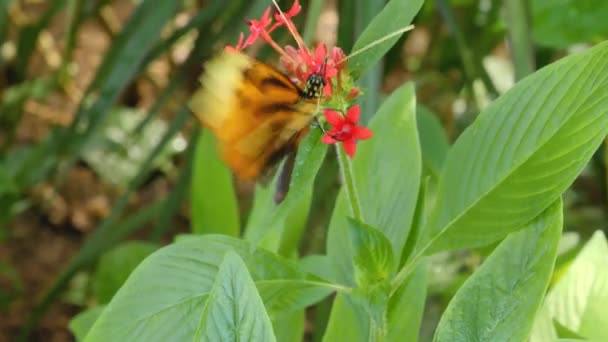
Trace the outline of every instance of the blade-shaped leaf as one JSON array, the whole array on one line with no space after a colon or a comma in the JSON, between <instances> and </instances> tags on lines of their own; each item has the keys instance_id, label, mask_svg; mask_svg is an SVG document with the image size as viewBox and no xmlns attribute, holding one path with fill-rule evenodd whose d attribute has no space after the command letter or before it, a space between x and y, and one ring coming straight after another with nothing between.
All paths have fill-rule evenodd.
<instances>
[{"instance_id":1,"label":"blade-shaped leaf","mask_svg":"<svg viewBox=\"0 0 608 342\"><path fill-rule=\"evenodd\" d=\"M93 284L96 300L100 303L106 303L110 301L113 296L123 284L137 265L149 255L160 247L155 244L135 241L126 242L105 253L101 258L93 280Z\"/></svg>"},{"instance_id":2,"label":"blade-shaped leaf","mask_svg":"<svg viewBox=\"0 0 608 342\"><path fill-rule=\"evenodd\" d=\"M417 125L419 133L423 164L426 172L437 179L440 175L449 149L449 144L445 133L441 124L435 115L427 108L419 104L416 109Z\"/></svg>"},{"instance_id":3,"label":"blade-shaped leaf","mask_svg":"<svg viewBox=\"0 0 608 342\"><path fill-rule=\"evenodd\" d=\"M409 25L422 6L424 0L391 0L386 5L382 11L376 16L361 34L354 45L353 52L366 47ZM349 70L355 77L362 75L365 71L383 57L386 53L398 40L402 34L398 34L385 40L365 51L352 57L348 62Z\"/></svg>"},{"instance_id":4,"label":"blade-shaped leaf","mask_svg":"<svg viewBox=\"0 0 608 342\"><path fill-rule=\"evenodd\" d=\"M97 307L83 311L70 320L69 325L69 329L75 337L77 341L83 341L90 329L101 314L106 306L97 306Z\"/></svg>"},{"instance_id":5,"label":"blade-shaped leaf","mask_svg":"<svg viewBox=\"0 0 608 342\"><path fill-rule=\"evenodd\" d=\"M295 311L300 310L317 303L326 297L336 289L330 284L301 279L282 279L280 280L262 280L255 283L261 296L271 317L280 317L281 315L293 313Z\"/></svg>"},{"instance_id":6,"label":"blade-shaped leaf","mask_svg":"<svg viewBox=\"0 0 608 342\"><path fill-rule=\"evenodd\" d=\"M194 233L215 233L238 237L240 232L238 205L233 184L231 172L221 159L217 150L215 140L211 132L204 132L199 138L197 146L192 184L192 229Z\"/></svg>"},{"instance_id":7,"label":"blade-shaped leaf","mask_svg":"<svg viewBox=\"0 0 608 342\"><path fill-rule=\"evenodd\" d=\"M532 327L533 319L540 306L551 276L557 252L557 248L562 228L562 205L560 200L551 206L524 229L511 235L501 243L482 265L464 284L455 295L442 317L435 334L434 341L525 341Z\"/></svg>"},{"instance_id":8,"label":"blade-shaped leaf","mask_svg":"<svg viewBox=\"0 0 608 342\"><path fill-rule=\"evenodd\" d=\"M358 342L363 342L368 341L369 329L368 319L364 311L360 307L356 305L348 295L339 293L336 297L332 306L330 317L323 340L325 342L341 341Z\"/></svg>"},{"instance_id":9,"label":"blade-shaped leaf","mask_svg":"<svg viewBox=\"0 0 608 342\"><path fill-rule=\"evenodd\" d=\"M608 339L608 243L602 231L597 231L581 251L568 269L566 273L551 290L546 298L545 307L548 312L547 320L554 320L559 324L590 340L599 341Z\"/></svg>"},{"instance_id":10,"label":"blade-shaped leaf","mask_svg":"<svg viewBox=\"0 0 608 342\"><path fill-rule=\"evenodd\" d=\"M195 341L276 341L272 328L272 324L252 279L242 259L235 252L228 252L220 266L215 281L208 298L198 328Z\"/></svg>"},{"instance_id":11,"label":"blade-shaped leaf","mask_svg":"<svg viewBox=\"0 0 608 342\"><path fill-rule=\"evenodd\" d=\"M425 245L424 252L428 253L442 250L484 245L502 238L511 232L522 227L545 209L574 181L608 132L608 41L583 53L565 58L527 77L489 106L481 115L460 137L451 149L444 167L437 197L437 204L425 229L430 238L430 244Z\"/></svg>"},{"instance_id":12,"label":"blade-shaped leaf","mask_svg":"<svg viewBox=\"0 0 608 342\"><path fill-rule=\"evenodd\" d=\"M108 305L87 336L87 340L96 341L140 341L189 340L194 336L205 304L216 278L219 266L227 252L231 250L239 254L247 265L254 281L278 279L303 279L305 274L297 269L295 264L261 249L255 249L247 242L222 235L215 235L181 237L176 243L161 249L150 256L141 263Z\"/></svg>"},{"instance_id":13,"label":"blade-shaped leaf","mask_svg":"<svg viewBox=\"0 0 608 342\"><path fill-rule=\"evenodd\" d=\"M584 1L570 0L556 0L552 1L536 0L532 0L530 4L533 26L532 34L536 42L540 45L551 47L566 48L577 43L581 43L597 41L608 38L608 23L605 19L608 15L608 2L601 0L588 0ZM578 20L583 17L585 20Z\"/></svg>"},{"instance_id":14,"label":"blade-shaped leaf","mask_svg":"<svg viewBox=\"0 0 608 342\"><path fill-rule=\"evenodd\" d=\"M357 284L364 287L382 281L389 279L394 271L395 263L392 247L390 242L382 232L375 228L353 219L349 218L349 235L351 242Z\"/></svg>"},{"instance_id":15,"label":"blade-shaped leaf","mask_svg":"<svg viewBox=\"0 0 608 342\"><path fill-rule=\"evenodd\" d=\"M388 334L387 341L400 341L417 342L425 307L427 290L427 267L423 262L412 274L411 278L400 287L396 291L390 299L387 315L388 321Z\"/></svg>"},{"instance_id":16,"label":"blade-shaped leaf","mask_svg":"<svg viewBox=\"0 0 608 342\"><path fill-rule=\"evenodd\" d=\"M278 205L274 202L272 194L274 190L270 187L256 190L256 202L245 232L246 239L257 245L261 245L270 250L277 251L284 236L290 236L294 232L285 232L285 229L302 229L299 225L286 226L285 222L290 218L296 219L306 217L303 211L307 212L309 208L312 188L317 173L325 157L327 150L327 145L321 143L321 131L316 129L311 131L301 144L298 149L291 181L288 193L284 201ZM293 245L293 241L288 241L289 242Z\"/></svg>"},{"instance_id":17,"label":"blade-shaped leaf","mask_svg":"<svg viewBox=\"0 0 608 342\"><path fill-rule=\"evenodd\" d=\"M413 84L406 84L391 94L386 100L372 120L369 127L374 131L375 137L359 144L357 154L353 161L357 188L362 209L363 221L381 230L391 242L395 258L399 257L410 230L418 195L422 165L416 125L414 89ZM348 284L354 284L352 261L349 242L346 238L348 223L345 217L351 215L342 190L336 201L330 224L327 247L329 256L336 267L337 278Z\"/></svg>"}]
</instances>

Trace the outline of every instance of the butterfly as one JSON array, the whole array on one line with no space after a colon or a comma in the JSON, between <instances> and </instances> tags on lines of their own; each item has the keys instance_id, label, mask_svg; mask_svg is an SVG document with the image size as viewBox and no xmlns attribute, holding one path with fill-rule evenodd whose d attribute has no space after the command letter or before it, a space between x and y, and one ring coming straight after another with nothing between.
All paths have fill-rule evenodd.
<instances>
[{"instance_id":1,"label":"butterfly","mask_svg":"<svg viewBox=\"0 0 608 342\"><path fill-rule=\"evenodd\" d=\"M285 74L273 67L250 57L238 51L225 50L206 64L201 80L201 88L191 97L190 108L202 124L214 134L218 141L222 157L238 178L245 180L256 180L276 164L287 156L286 168L293 167L297 147L308 131L317 109L325 82L322 69L309 75L304 86L295 83ZM285 187L289 185L291 170L286 170L279 181L279 186ZM286 188L281 195L278 190L275 199L278 203L286 193Z\"/></svg>"}]
</instances>

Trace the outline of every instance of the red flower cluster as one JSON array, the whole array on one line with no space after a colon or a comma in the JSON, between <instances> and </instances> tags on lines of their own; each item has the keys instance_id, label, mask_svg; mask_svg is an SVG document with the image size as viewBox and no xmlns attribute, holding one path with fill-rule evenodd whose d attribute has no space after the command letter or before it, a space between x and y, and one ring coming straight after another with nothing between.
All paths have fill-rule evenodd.
<instances>
[{"instance_id":1,"label":"red flower cluster","mask_svg":"<svg viewBox=\"0 0 608 342\"><path fill-rule=\"evenodd\" d=\"M295 0L291 8L286 12L279 11L271 17L271 8L267 8L259 20L253 19L248 21L249 33L247 39L241 32L238 42L235 46L227 46L226 49L240 51L250 46L260 39L274 48L281 56L280 61L283 67L294 77L294 81L300 84L305 84L309 76L314 73L321 74L325 80L324 95L325 99L330 99L336 96L342 96L348 104L359 95L359 90L353 86L349 86L346 90L342 85L346 82L342 82L343 78L349 77L346 71L346 57L342 49L334 46L329 54L324 44L318 44L313 53L308 49L293 23L292 18L299 14L302 9L299 0ZM332 144L338 142L342 142L345 150L349 156L353 157L356 150L356 141L370 138L373 134L369 129L357 125L360 115L360 107L356 104L348 109L346 115L330 110L325 110L324 115L326 120L332 127L322 138L323 143ZM272 39L271 32L282 26L286 27L293 36L297 44L297 48L290 46L283 48ZM337 86L338 94L333 90Z\"/></svg>"},{"instance_id":2,"label":"red flower cluster","mask_svg":"<svg viewBox=\"0 0 608 342\"><path fill-rule=\"evenodd\" d=\"M347 110L346 115L333 110L327 109L324 112L324 116L327 121L332 127L332 129L326 132L321 141L326 144L332 144L339 141L342 142L345 152L352 158L356 151L356 142L359 140L365 140L370 138L373 136L373 132L369 129L365 127L357 125L360 117L360 105L354 105Z\"/></svg>"}]
</instances>

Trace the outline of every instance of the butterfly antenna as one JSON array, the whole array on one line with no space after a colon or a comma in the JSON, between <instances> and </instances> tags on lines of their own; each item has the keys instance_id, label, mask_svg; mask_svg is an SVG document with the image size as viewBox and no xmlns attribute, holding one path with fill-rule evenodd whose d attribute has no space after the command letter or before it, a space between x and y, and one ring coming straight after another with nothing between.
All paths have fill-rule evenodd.
<instances>
[{"instance_id":1,"label":"butterfly antenna","mask_svg":"<svg viewBox=\"0 0 608 342\"><path fill-rule=\"evenodd\" d=\"M414 25L409 25L376 40L364 47L353 52L336 63L338 64L342 63L351 58L365 51L366 51L375 46L382 43L387 40L411 30L414 28Z\"/></svg>"},{"instance_id":2,"label":"butterfly antenna","mask_svg":"<svg viewBox=\"0 0 608 342\"><path fill-rule=\"evenodd\" d=\"M286 17L276 1L277 0L272 0L272 1L280 16L281 16L285 23L287 28L294 38L299 48L308 51L307 47L306 46L301 38L295 29L292 27L291 22Z\"/></svg>"}]
</instances>

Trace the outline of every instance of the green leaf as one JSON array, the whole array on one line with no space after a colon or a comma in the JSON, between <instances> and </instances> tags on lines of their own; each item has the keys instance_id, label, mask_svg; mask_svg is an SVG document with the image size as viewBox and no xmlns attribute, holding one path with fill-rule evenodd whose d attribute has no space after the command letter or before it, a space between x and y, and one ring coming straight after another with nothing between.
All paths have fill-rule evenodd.
<instances>
[{"instance_id":1,"label":"green leaf","mask_svg":"<svg viewBox=\"0 0 608 342\"><path fill-rule=\"evenodd\" d=\"M217 150L215 139L210 132L204 132L199 138L197 145L192 183L192 231L197 234L210 233L223 234L236 237L240 236L239 210L231 173L229 169L221 159Z\"/></svg>"},{"instance_id":2,"label":"green leaf","mask_svg":"<svg viewBox=\"0 0 608 342\"><path fill-rule=\"evenodd\" d=\"M399 257L410 230L414 214L422 169L421 155L416 126L414 88L410 82L398 89L386 99L369 125L376 136L368 141L359 142L358 150L353 162L354 173L362 211L363 221L381 230L391 243L395 258ZM354 285L351 250L347 238L348 223L345 217L350 215L343 189L337 198L329 229L327 245L328 254L336 268L337 278L344 283Z\"/></svg>"},{"instance_id":3,"label":"green leaf","mask_svg":"<svg viewBox=\"0 0 608 342\"><path fill-rule=\"evenodd\" d=\"M348 295L339 293L335 299L331 311L330 317L323 340L325 342L341 341L358 342L364 342L368 341L369 329L368 319L364 311L354 303L352 299Z\"/></svg>"},{"instance_id":4,"label":"green leaf","mask_svg":"<svg viewBox=\"0 0 608 342\"><path fill-rule=\"evenodd\" d=\"M608 267L608 243L602 231L597 231L581 251L571 265L566 273L551 290L547 296L545 304L551 318L563 326L582 336L591 340L601 341L608 340Z\"/></svg>"},{"instance_id":5,"label":"green leaf","mask_svg":"<svg viewBox=\"0 0 608 342\"><path fill-rule=\"evenodd\" d=\"M425 263L421 263L414 272L409 280L396 290L390 299L387 313L388 321L388 332L387 341L401 341L416 342L418 339L418 335L423 317L427 294L427 268Z\"/></svg>"},{"instance_id":6,"label":"green leaf","mask_svg":"<svg viewBox=\"0 0 608 342\"><path fill-rule=\"evenodd\" d=\"M0 45L4 44L8 27L8 9L11 4L12 0L0 0ZM0 64L4 64L3 57L0 56Z\"/></svg>"},{"instance_id":7,"label":"green leaf","mask_svg":"<svg viewBox=\"0 0 608 342\"><path fill-rule=\"evenodd\" d=\"M271 317L279 317L285 314L291 314L295 311L301 310L322 300L335 290L333 285L315 281L300 279L280 279L276 280L264 280L256 282L257 288L262 298Z\"/></svg>"},{"instance_id":8,"label":"green leaf","mask_svg":"<svg viewBox=\"0 0 608 342\"><path fill-rule=\"evenodd\" d=\"M532 0L531 7L533 28L532 32L534 40L541 45L557 48L565 48L577 43L601 41L608 37L608 2L601 0L586 0L582 1L574 0L555 0L551 1L539 0Z\"/></svg>"},{"instance_id":9,"label":"green leaf","mask_svg":"<svg viewBox=\"0 0 608 342\"><path fill-rule=\"evenodd\" d=\"M191 340L194 336L204 307L216 278L219 266L228 251L234 251L244 260L254 281L281 279L303 279L306 275L299 270L295 264L261 249L256 249L246 242L223 235L209 235L200 236L183 236L175 243L159 250L148 257L139 265L108 305L87 336L87 341L118 341Z\"/></svg>"},{"instance_id":10,"label":"green leaf","mask_svg":"<svg viewBox=\"0 0 608 342\"><path fill-rule=\"evenodd\" d=\"M348 231L351 243L353 254L353 261L355 268L356 281L358 285L364 287L389 279L395 268L394 256L391 244L384 234L376 228L353 219L349 218L349 229Z\"/></svg>"},{"instance_id":11,"label":"green leaf","mask_svg":"<svg viewBox=\"0 0 608 342\"><path fill-rule=\"evenodd\" d=\"M0 168L0 196L8 194L18 194L19 190L18 185L14 177L3 168ZM0 165L1 167L5 165Z\"/></svg>"},{"instance_id":12,"label":"green leaf","mask_svg":"<svg viewBox=\"0 0 608 342\"><path fill-rule=\"evenodd\" d=\"M209 294L195 337L195 341L276 341L272 328L272 324L245 264L238 254L232 252L228 252L220 266L213 286Z\"/></svg>"},{"instance_id":13,"label":"green leaf","mask_svg":"<svg viewBox=\"0 0 608 342\"><path fill-rule=\"evenodd\" d=\"M330 258L326 255L306 255L299 259L299 263L303 270L311 274L323 279L335 282L335 277L334 270Z\"/></svg>"},{"instance_id":14,"label":"green leaf","mask_svg":"<svg viewBox=\"0 0 608 342\"><path fill-rule=\"evenodd\" d=\"M293 341L295 342L304 340L305 329L307 324L306 319L306 313L304 310L300 310L291 314L273 318L271 317L273 328L277 341Z\"/></svg>"},{"instance_id":15,"label":"green leaf","mask_svg":"<svg viewBox=\"0 0 608 342\"><path fill-rule=\"evenodd\" d=\"M434 341L523 341L527 339L536 313L541 305L543 296L549 283L557 253L557 249L562 227L562 204L559 200L522 230L511 235L501 243L482 265L462 286L451 301L442 317L435 333Z\"/></svg>"},{"instance_id":16,"label":"green leaf","mask_svg":"<svg viewBox=\"0 0 608 342\"><path fill-rule=\"evenodd\" d=\"M70 331L75 337L77 341L84 341L85 338L90 329L101 314L106 306L97 306L91 309L88 309L78 314L70 320L68 327Z\"/></svg>"},{"instance_id":17,"label":"green leaf","mask_svg":"<svg viewBox=\"0 0 608 342\"><path fill-rule=\"evenodd\" d=\"M150 0L142 0L127 21L105 56L81 103L70 128L70 134L66 135L68 147L79 150L86 147L86 143L74 143L75 137L86 140L105 119L109 111L121 92L135 74L143 67L141 64L160 36L161 30L177 11L180 3L171 1L163 2L158 2Z\"/></svg>"},{"instance_id":18,"label":"green leaf","mask_svg":"<svg viewBox=\"0 0 608 342\"><path fill-rule=\"evenodd\" d=\"M425 229L430 241L422 250L426 253L484 245L500 239L521 227L542 212L569 186L584 167L608 132L608 97L604 96L608 85L608 41L583 53L565 58L527 77L489 106L452 146L444 167L437 196L437 203Z\"/></svg>"},{"instance_id":19,"label":"green leaf","mask_svg":"<svg viewBox=\"0 0 608 342\"><path fill-rule=\"evenodd\" d=\"M253 210L245 232L246 239L256 245L260 245L272 251L279 251L282 242L293 245L294 236L300 236L297 231L301 231L304 218L307 217L314 180L327 152L327 146L321 142L321 131L315 128L307 136L300 145L298 149L291 181L288 193L285 199L277 206L273 199L274 188L270 187L256 189L256 198ZM300 223L291 225L285 223L293 219ZM284 250L292 248L284 245ZM296 234L292 231L288 232L285 230L296 230Z\"/></svg>"},{"instance_id":20,"label":"green leaf","mask_svg":"<svg viewBox=\"0 0 608 342\"><path fill-rule=\"evenodd\" d=\"M418 104L416 110L417 126L419 134L423 164L425 171L436 179L438 179L440 175L448 153L449 145L445 132L440 122L434 113L433 113L425 106Z\"/></svg>"},{"instance_id":21,"label":"green leaf","mask_svg":"<svg viewBox=\"0 0 608 342\"><path fill-rule=\"evenodd\" d=\"M96 299L100 303L104 304L109 302L115 294L124 283L135 268L149 255L159 248L158 245L146 242L130 241L121 244L101 256L93 281L93 287Z\"/></svg>"},{"instance_id":22,"label":"green leaf","mask_svg":"<svg viewBox=\"0 0 608 342\"><path fill-rule=\"evenodd\" d=\"M568 328L562 325L557 321L554 320L553 322L557 333L560 338L568 338L580 340L584 340L584 338L571 330Z\"/></svg>"},{"instance_id":23,"label":"green leaf","mask_svg":"<svg viewBox=\"0 0 608 342\"><path fill-rule=\"evenodd\" d=\"M424 0L391 0L386 5L382 11L376 16L362 33L354 45L352 51L355 52L360 49L364 48L409 25L422 6ZM350 73L356 78L363 74L366 70L379 61L386 53L398 40L402 33L387 39L365 51L350 58L348 64Z\"/></svg>"}]
</instances>

